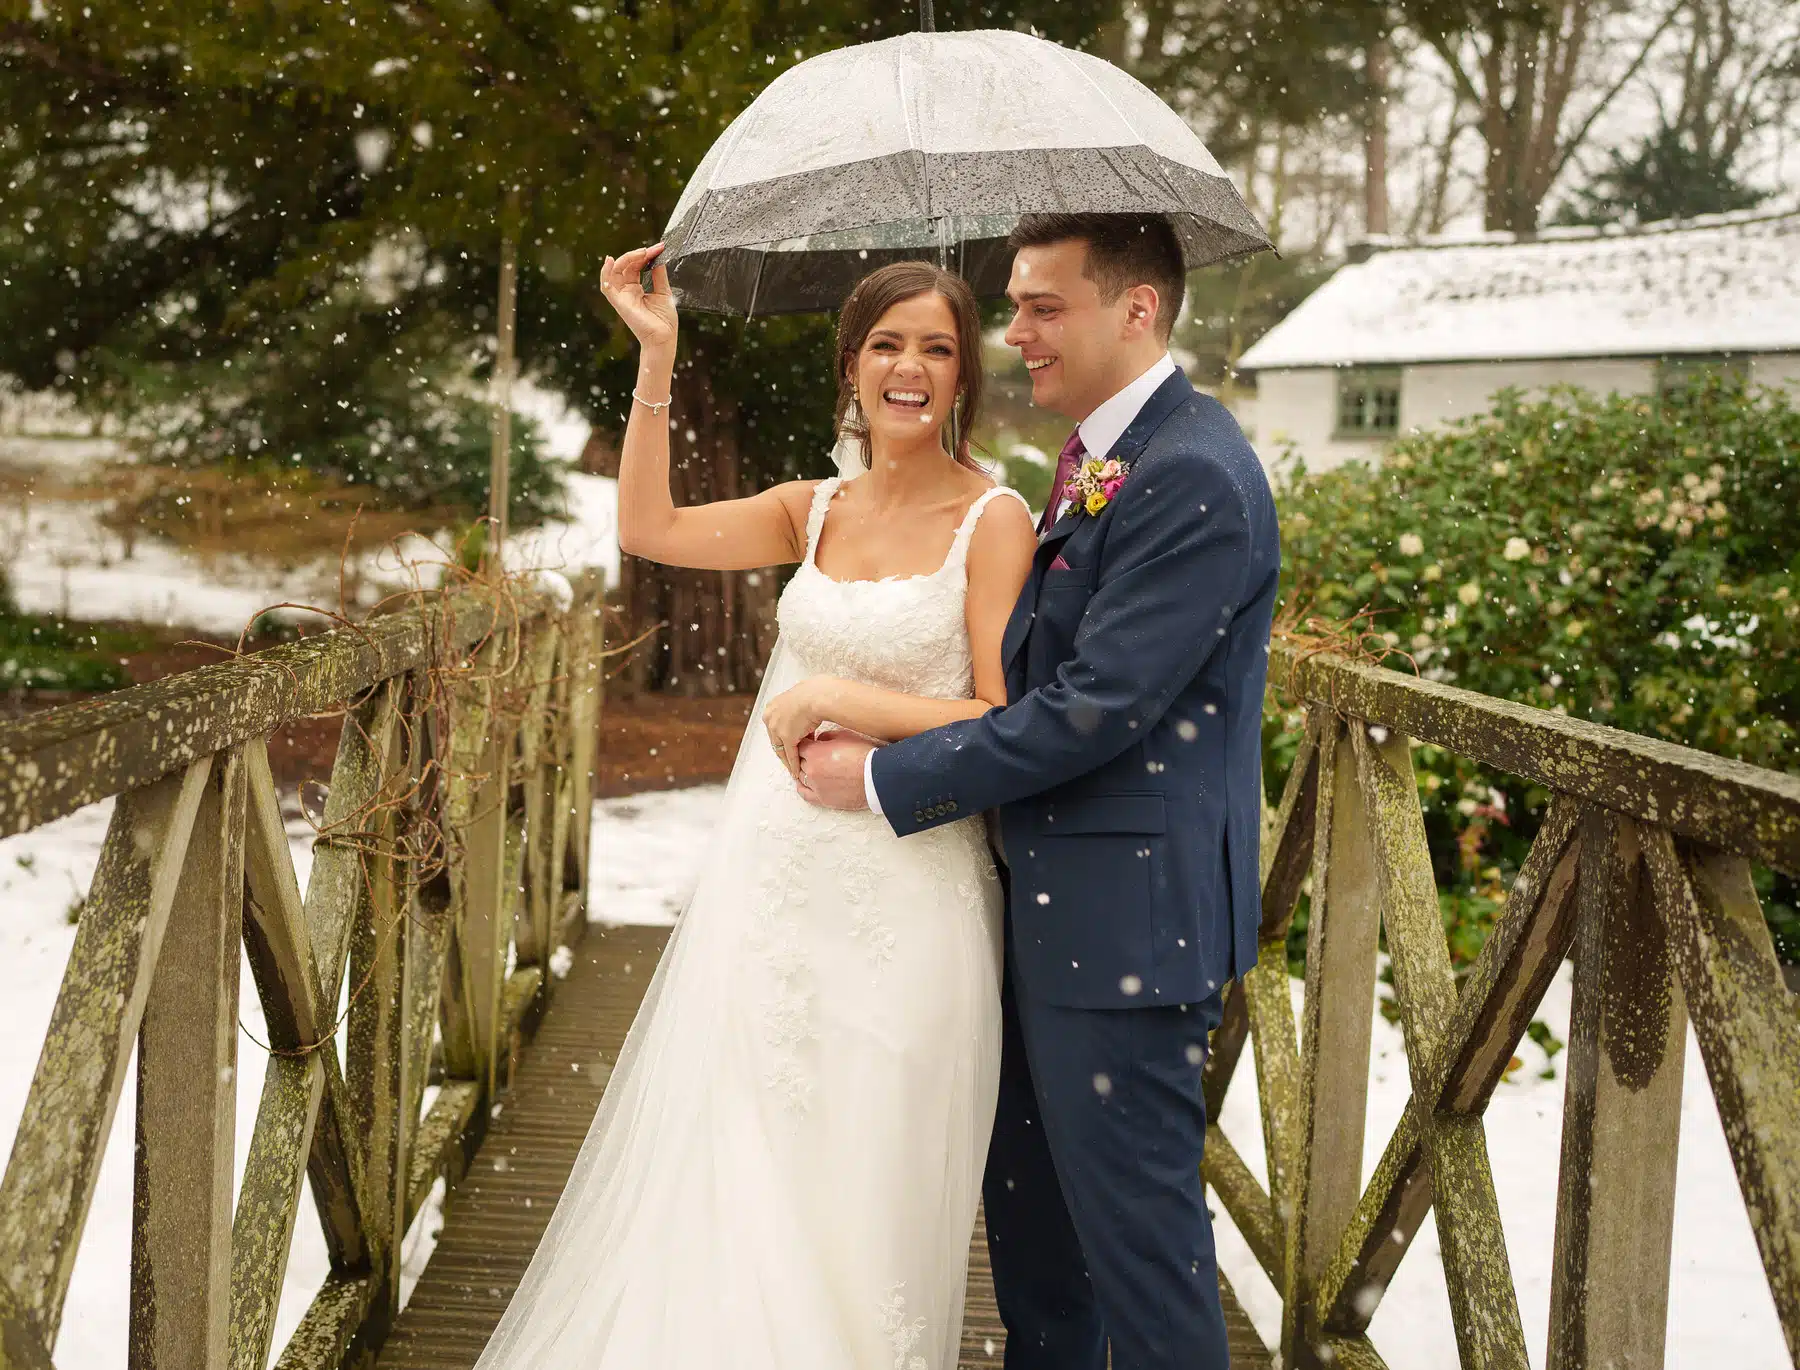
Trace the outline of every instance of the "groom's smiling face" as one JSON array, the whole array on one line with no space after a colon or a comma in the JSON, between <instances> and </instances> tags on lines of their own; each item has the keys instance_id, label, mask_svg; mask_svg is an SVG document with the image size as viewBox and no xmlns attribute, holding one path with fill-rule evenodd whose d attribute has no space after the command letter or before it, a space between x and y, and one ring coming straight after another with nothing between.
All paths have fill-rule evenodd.
<instances>
[{"instance_id":1,"label":"groom's smiling face","mask_svg":"<svg viewBox=\"0 0 1800 1370\"><path fill-rule=\"evenodd\" d=\"M1122 362L1121 347L1143 331L1130 317L1132 291L1105 302L1099 285L1086 274L1088 245L1083 239L1067 239L1017 250L1007 293L1016 310L1004 340L1019 350L1031 378L1033 403L1079 422L1138 373Z\"/></svg>"}]
</instances>

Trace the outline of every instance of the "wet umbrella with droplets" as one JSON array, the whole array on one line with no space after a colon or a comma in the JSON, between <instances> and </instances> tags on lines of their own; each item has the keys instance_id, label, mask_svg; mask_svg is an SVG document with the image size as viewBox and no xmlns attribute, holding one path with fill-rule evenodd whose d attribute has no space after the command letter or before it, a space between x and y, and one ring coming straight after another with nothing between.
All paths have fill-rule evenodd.
<instances>
[{"instance_id":1,"label":"wet umbrella with droplets","mask_svg":"<svg viewBox=\"0 0 1800 1370\"><path fill-rule=\"evenodd\" d=\"M669 221L665 261L685 308L758 315L836 308L858 278L888 261L925 258L956 269L984 296L1003 292L1011 268L1004 240L1022 215L1044 212L1161 214L1172 224L1190 269L1268 249L1268 235L1193 130L1146 86L1104 60L1017 31L916 32L814 56L781 74L726 130L699 165Z\"/></svg>"}]
</instances>

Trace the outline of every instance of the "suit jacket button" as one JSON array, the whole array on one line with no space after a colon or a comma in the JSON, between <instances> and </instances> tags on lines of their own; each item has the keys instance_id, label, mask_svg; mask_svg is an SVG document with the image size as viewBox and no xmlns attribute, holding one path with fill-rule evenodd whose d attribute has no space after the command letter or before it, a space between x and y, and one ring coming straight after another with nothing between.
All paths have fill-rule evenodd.
<instances>
[{"instance_id":1,"label":"suit jacket button","mask_svg":"<svg viewBox=\"0 0 1800 1370\"><path fill-rule=\"evenodd\" d=\"M951 801L947 806L949 811L953 813L957 811L957 804L955 801Z\"/></svg>"}]
</instances>

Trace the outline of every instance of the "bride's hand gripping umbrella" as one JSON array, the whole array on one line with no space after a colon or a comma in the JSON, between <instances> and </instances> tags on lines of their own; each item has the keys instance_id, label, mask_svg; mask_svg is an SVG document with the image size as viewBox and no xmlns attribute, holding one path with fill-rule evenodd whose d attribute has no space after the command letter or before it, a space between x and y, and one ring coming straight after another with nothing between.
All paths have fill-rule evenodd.
<instances>
[{"instance_id":1,"label":"bride's hand gripping umbrella","mask_svg":"<svg viewBox=\"0 0 1800 1370\"><path fill-rule=\"evenodd\" d=\"M603 296L645 349L674 346L678 335L679 318L666 267L662 262L663 244L658 243L628 252L617 258L605 257L600 275L600 288ZM651 289L646 291L641 283L645 268L651 269Z\"/></svg>"}]
</instances>

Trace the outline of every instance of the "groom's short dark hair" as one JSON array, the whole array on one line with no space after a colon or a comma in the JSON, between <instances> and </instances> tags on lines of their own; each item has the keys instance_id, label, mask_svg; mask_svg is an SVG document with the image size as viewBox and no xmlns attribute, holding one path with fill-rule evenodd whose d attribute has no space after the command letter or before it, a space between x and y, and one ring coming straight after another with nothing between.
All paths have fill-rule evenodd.
<instances>
[{"instance_id":1,"label":"groom's short dark hair","mask_svg":"<svg viewBox=\"0 0 1800 1370\"><path fill-rule=\"evenodd\" d=\"M1131 287L1145 283L1155 288L1160 303L1156 329L1166 342L1181 309L1185 292L1185 272L1180 245L1168 220L1158 215L1083 213L1047 213L1023 215L1008 239L1011 250L1081 239L1087 246L1085 275L1096 283L1103 300L1110 303Z\"/></svg>"}]
</instances>

